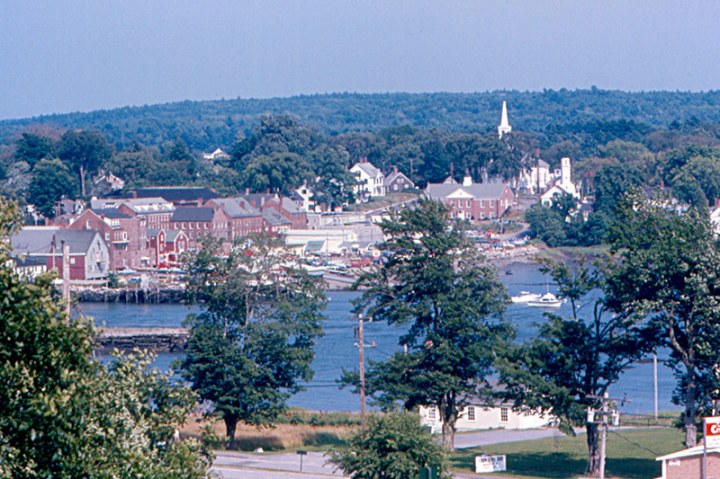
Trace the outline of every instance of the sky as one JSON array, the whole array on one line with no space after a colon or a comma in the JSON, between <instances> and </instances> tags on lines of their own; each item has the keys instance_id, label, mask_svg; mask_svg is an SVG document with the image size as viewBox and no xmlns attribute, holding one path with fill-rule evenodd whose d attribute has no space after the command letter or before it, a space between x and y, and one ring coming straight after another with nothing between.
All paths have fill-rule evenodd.
<instances>
[{"instance_id":1,"label":"sky","mask_svg":"<svg viewBox=\"0 0 720 479\"><path fill-rule=\"evenodd\" d=\"M707 91L720 88L720 1L689 0L261 0L2 0L0 12L0 119L189 100L284 97L293 95L339 92L475 92L493 90L531 90L598 87L603 89Z\"/></svg>"}]
</instances>

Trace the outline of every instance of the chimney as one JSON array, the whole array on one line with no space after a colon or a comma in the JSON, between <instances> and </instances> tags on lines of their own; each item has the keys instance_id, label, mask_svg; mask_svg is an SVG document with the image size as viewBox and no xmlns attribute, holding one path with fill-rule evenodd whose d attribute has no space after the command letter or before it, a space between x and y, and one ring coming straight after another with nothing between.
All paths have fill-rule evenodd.
<instances>
[{"instance_id":1,"label":"chimney","mask_svg":"<svg viewBox=\"0 0 720 479\"><path fill-rule=\"evenodd\" d=\"M393 166L393 173L397 174L398 170L397 166Z\"/></svg>"},{"instance_id":2,"label":"chimney","mask_svg":"<svg viewBox=\"0 0 720 479\"><path fill-rule=\"evenodd\" d=\"M246 196L247 195L251 192L249 192L249 188L246 187L245 192Z\"/></svg>"}]
</instances>

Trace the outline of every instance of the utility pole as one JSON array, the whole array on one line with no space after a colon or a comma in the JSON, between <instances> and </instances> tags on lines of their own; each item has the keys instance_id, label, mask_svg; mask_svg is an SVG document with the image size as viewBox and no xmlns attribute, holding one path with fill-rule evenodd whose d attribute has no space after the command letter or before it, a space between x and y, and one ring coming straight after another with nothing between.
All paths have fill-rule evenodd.
<instances>
[{"instance_id":1,"label":"utility pole","mask_svg":"<svg viewBox=\"0 0 720 479\"><path fill-rule=\"evenodd\" d=\"M653 363L654 385L654 417L657 422L658 416L658 370L657 355L656 351L653 355Z\"/></svg>"},{"instance_id":2,"label":"utility pole","mask_svg":"<svg viewBox=\"0 0 720 479\"><path fill-rule=\"evenodd\" d=\"M70 322L70 246L63 241L62 242L62 255L63 253L62 262L63 290L63 298L65 303L66 317L66 321Z\"/></svg>"},{"instance_id":3,"label":"utility pole","mask_svg":"<svg viewBox=\"0 0 720 479\"><path fill-rule=\"evenodd\" d=\"M626 398L620 399L610 398L607 392L600 396L595 396L589 395L588 398L597 399L601 399L601 406L599 410L588 408L588 423L597 423L600 427L601 438L600 453L600 479L605 479L606 448L608 431L610 422L615 426L619 425L619 412L615 403L620 400L622 404L629 402Z\"/></svg>"},{"instance_id":4,"label":"utility pole","mask_svg":"<svg viewBox=\"0 0 720 479\"><path fill-rule=\"evenodd\" d=\"M366 400L365 395L365 379L364 356L364 345L363 322L363 314L358 314L358 325L357 330L358 334L359 356L359 365L360 387L360 408L361 427L364 431L366 425L365 414L365 404Z\"/></svg>"}]
</instances>

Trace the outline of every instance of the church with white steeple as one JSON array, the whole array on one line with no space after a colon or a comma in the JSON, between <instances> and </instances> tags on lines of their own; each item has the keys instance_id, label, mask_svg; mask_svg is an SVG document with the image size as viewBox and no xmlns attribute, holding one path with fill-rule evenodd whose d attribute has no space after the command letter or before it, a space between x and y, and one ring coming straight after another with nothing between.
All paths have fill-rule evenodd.
<instances>
[{"instance_id":1,"label":"church with white steeple","mask_svg":"<svg viewBox=\"0 0 720 479\"><path fill-rule=\"evenodd\" d=\"M507 110L506 101L503 101L502 106L501 120L498 129L498 134L500 139L502 139L503 135L511 132L512 128L509 123Z\"/></svg>"}]
</instances>

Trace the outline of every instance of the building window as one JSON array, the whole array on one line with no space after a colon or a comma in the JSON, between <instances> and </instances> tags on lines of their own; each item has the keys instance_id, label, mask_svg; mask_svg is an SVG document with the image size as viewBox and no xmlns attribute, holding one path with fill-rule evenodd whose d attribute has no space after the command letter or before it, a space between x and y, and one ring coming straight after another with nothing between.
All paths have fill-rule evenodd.
<instances>
[{"instance_id":1,"label":"building window","mask_svg":"<svg viewBox=\"0 0 720 479\"><path fill-rule=\"evenodd\" d=\"M436 410L434 407L430 407L428 410L428 419L435 420L436 418Z\"/></svg>"},{"instance_id":2,"label":"building window","mask_svg":"<svg viewBox=\"0 0 720 479\"><path fill-rule=\"evenodd\" d=\"M467 200L466 202L466 206L469 208L471 205L471 200Z\"/></svg>"},{"instance_id":3,"label":"building window","mask_svg":"<svg viewBox=\"0 0 720 479\"><path fill-rule=\"evenodd\" d=\"M475 407L473 406L468 406L467 413L467 417L469 421L474 421L476 420L475 415Z\"/></svg>"},{"instance_id":4,"label":"building window","mask_svg":"<svg viewBox=\"0 0 720 479\"><path fill-rule=\"evenodd\" d=\"M503 422L508 422L508 416L509 412L507 407L501 407L500 412L500 421Z\"/></svg>"}]
</instances>

